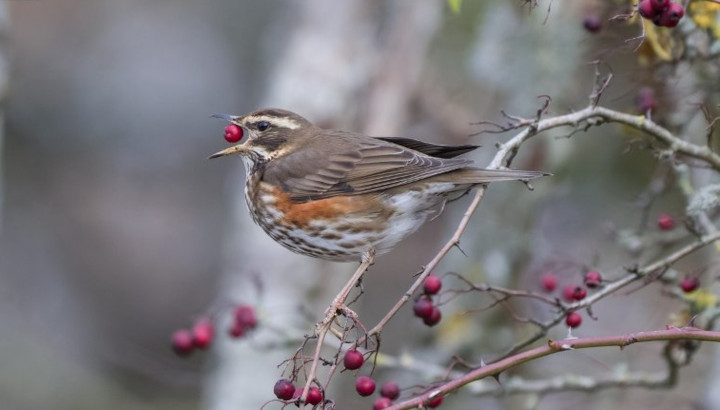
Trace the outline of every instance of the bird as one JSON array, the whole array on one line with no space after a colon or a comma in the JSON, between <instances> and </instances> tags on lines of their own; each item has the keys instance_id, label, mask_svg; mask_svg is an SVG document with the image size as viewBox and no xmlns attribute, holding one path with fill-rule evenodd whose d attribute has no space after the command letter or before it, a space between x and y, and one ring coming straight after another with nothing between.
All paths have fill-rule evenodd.
<instances>
[{"instance_id":1,"label":"bird","mask_svg":"<svg viewBox=\"0 0 720 410\"><path fill-rule=\"evenodd\" d=\"M340 262L360 261L371 251L376 255L387 253L398 243L443 211L445 204L461 197L477 186L496 181L516 180L527 181L547 174L543 172L507 169L494 170L472 167L473 160L456 158L479 147L474 145L449 146L433 144L406 137L374 137L355 132L320 128L298 114L278 108L265 108L242 115L216 114L212 116L230 122L225 129L225 138L230 142L241 142L208 157L240 156L246 171L245 198L251 217L271 238L293 252L326 260Z\"/></svg>"}]
</instances>

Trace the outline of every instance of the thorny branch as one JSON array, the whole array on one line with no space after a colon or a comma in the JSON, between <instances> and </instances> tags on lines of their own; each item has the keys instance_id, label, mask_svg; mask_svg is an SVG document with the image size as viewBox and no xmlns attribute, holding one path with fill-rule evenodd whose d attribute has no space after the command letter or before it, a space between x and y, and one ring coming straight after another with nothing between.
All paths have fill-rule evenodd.
<instances>
[{"instance_id":1,"label":"thorny branch","mask_svg":"<svg viewBox=\"0 0 720 410\"><path fill-rule=\"evenodd\" d=\"M515 355L491 364L486 365L473 370L460 377L429 390L423 394L395 404L387 409L394 410L417 408L422 406L429 400L435 397L446 394L474 381L490 376L497 375L504 371L530 361L554 354L579 349L615 346L624 348L632 344L656 341L669 341L688 340L720 342L720 332L708 331L691 327L680 328L670 327L665 330L641 332L631 334L599 337L577 338L571 338L555 341L549 340L547 344Z\"/></svg>"}]
</instances>

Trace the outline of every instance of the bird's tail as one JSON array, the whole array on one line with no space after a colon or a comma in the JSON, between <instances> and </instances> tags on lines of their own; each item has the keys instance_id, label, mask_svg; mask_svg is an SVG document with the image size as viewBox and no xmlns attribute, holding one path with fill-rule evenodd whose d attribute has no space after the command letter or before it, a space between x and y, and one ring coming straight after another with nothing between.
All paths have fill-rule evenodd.
<instances>
[{"instance_id":1,"label":"bird's tail","mask_svg":"<svg viewBox=\"0 0 720 410\"><path fill-rule=\"evenodd\" d=\"M501 170L495 170L475 168L463 168L447 174L447 176L451 176L452 181L459 184L480 184L498 181L519 180L528 180L544 176L549 176L549 173L538 171L516 170L509 169Z\"/></svg>"}]
</instances>

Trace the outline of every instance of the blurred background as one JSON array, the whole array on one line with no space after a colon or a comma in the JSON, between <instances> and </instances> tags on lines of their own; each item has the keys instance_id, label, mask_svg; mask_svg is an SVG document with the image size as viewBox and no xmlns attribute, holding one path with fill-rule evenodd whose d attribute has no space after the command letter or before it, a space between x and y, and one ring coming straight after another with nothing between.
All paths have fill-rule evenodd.
<instances>
[{"instance_id":1,"label":"blurred background","mask_svg":"<svg viewBox=\"0 0 720 410\"><path fill-rule=\"evenodd\" d=\"M356 265L321 262L295 255L269 240L249 219L243 198L244 174L240 160L206 160L207 156L225 147L222 122L208 118L213 113L241 114L267 105L293 110L320 125L382 135L409 136L443 144L483 144L469 157L486 164L505 135L469 136L482 128L472 122L487 120L504 122L500 110L531 118L542 103L537 95L552 95L551 113L560 114L586 106L593 82L593 60L603 58L616 75L602 103L636 113L633 99L640 86L655 85L662 97L659 112L685 107L695 93L678 76L668 85L647 74L626 39L639 35L639 26L606 20L628 8L619 2L555 0L531 10L519 0L464 1L458 14L442 0L177 1L19 0L0 2L4 133L0 153L0 409L253 409L270 400L279 365L299 344L296 338L308 332ZM454 251L437 272L455 271L477 281L537 291L540 274L553 269L565 281L579 280L585 266L620 277L626 264L647 262L655 254L629 255L607 234L616 227L637 226L643 221L636 200L659 170L651 152L627 148L633 136L608 125L567 139L556 132L525 145L513 167L552 171L556 176L537 182L532 192L517 182L492 186L463 241L466 256ZM487 297L476 293L447 306L442 324L429 330L406 307L383 333L383 353L407 354L444 367L456 352L475 362L495 356L528 332L504 309L454 317L451 312L485 305ZM476 399L470 393L453 395L442 408L520 409L630 408L682 409L720 407L713 395L715 347L706 345L674 390L624 390ZM414 275L448 239L469 202L469 197L449 206L444 214L374 264L364 281L365 293L356 308L366 326L374 325L410 285ZM584 336L662 328L678 305L652 285L599 304L578 333ZM624 350L600 349L551 357L513 371L530 378L566 374L611 374L619 369L662 371L661 345L645 344ZM231 342L221 330L211 351L179 359L170 350L170 333L236 301L257 306L263 327L249 338ZM338 374L330 395L341 408L371 408L371 401L355 395L352 374ZM421 374L381 367L376 377L406 386L428 382ZM654 204L649 213L682 213L682 197L671 186ZM701 255L681 262L682 270L705 269L713 261ZM600 17L604 28L595 34L582 27L586 16ZM685 117L699 132L705 126L697 116ZM558 328L551 336L562 337L566 330Z\"/></svg>"}]
</instances>

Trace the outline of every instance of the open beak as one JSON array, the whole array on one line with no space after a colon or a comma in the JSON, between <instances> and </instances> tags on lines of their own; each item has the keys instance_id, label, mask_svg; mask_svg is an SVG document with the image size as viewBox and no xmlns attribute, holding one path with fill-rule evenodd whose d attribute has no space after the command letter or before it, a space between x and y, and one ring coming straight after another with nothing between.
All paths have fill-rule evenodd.
<instances>
[{"instance_id":1,"label":"open beak","mask_svg":"<svg viewBox=\"0 0 720 410\"><path fill-rule=\"evenodd\" d=\"M212 154L208 159L212 159L216 158L235 154L244 152L245 150L244 144L239 144L225 149L216 153Z\"/></svg>"}]
</instances>

